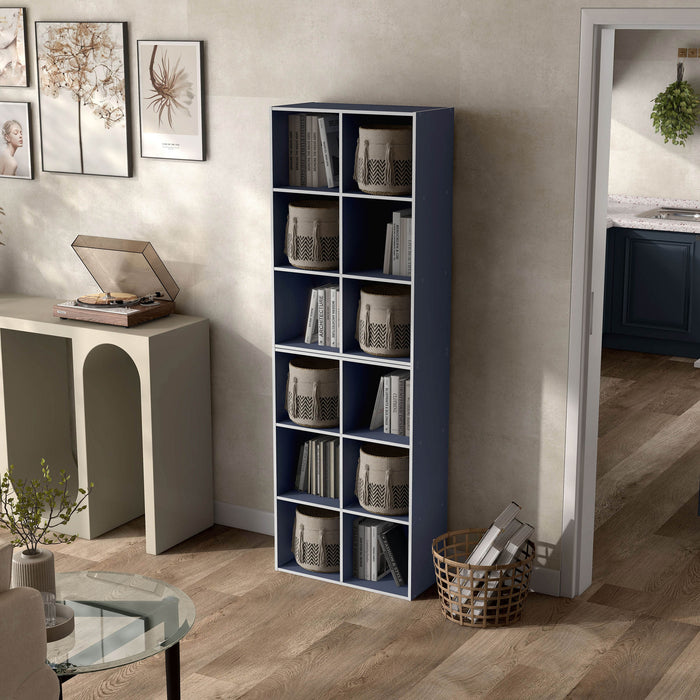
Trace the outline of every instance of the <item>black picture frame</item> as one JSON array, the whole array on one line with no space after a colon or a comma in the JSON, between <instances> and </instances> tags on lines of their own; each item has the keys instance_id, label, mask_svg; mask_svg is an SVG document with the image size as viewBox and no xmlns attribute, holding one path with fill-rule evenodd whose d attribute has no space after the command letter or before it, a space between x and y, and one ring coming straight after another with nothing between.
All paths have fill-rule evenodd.
<instances>
[{"instance_id":1,"label":"black picture frame","mask_svg":"<svg viewBox=\"0 0 700 700\"><path fill-rule=\"evenodd\" d=\"M203 41L191 40L137 40L140 131L140 152L142 158L154 158L197 161L206 160L204 110Z\"/></svg>"},{"instance_id":2,"label":"black picture frame","mask_svg":"<svg viewBox=\"0 0 700 700\"><path fill-rule=\"evenodd\" d=\"M33 179L32 141L31 136L31 105L27 102L18 102L0 101L0 177L27 179ZM20 128L19 140L17 138L17 123Z\"/></svg>"},{"instance_id":3,"label":"black picture frame","mask_svg":"<svg viewBox=\"0 0 700 700\"><path fill-rule=\"evenodd\" d=\"M78 174L129 177L132 173L127 22L37 21L35 25L42 165L42 171ZM82 61L76 66L68 53L59 49L67 44L77 49L69 54L80 56Z\"/></svg>"}]
</instances>

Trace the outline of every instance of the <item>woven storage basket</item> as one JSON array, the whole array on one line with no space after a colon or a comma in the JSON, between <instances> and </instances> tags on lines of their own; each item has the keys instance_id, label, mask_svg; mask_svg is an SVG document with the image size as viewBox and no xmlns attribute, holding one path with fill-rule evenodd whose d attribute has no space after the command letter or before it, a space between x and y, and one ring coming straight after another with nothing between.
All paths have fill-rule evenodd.
<instances>
[{"instance_id":1,"label":"woven storage basket","mask_svg":"<svg viewBox=\"0 0 700 700\"><path fill-rule=\"evenodd\" d=\"M518 553L516 561L510 564L489 566L472 566L464 563L486 530L480 529L470 529L445 533L432 541L432 553L438 590L443 616L464 626L479 627L505 626L516 622L521 618L523 606L529 590L529 584L536 547L529 539Z\"/></svg>"},{"instance_id":2,"label":"woven storage basket","mask_svg":"<svg viewBox=\"0 0 700 700\"><path fill-rule=\"evenodd\" d=\"M377 127L360 127L355 157L354 177L360 190L369 194L392 195L410 194L412 190L412 130L410 126L379 126Z\"/></svg>"},{"instance_id":3,"label":"woven storage basket","mask_svg":"<svg viewBox=\"0 0 700 700\"><path fill-rule=\"evenodd\" d=\"M337 513L310 506L301 505L296 508L293 541L293 550L296 561L302 568L313 571L329 573L339 571L340 565L340 541L339 518Z\"/></svg>"},{"instance_id":4,"label":"woven storage basket","mask_svg":"<svg viewBox=\"0 0 700 700\"><path fill-rule=\"evenodd\" d=\"M357 317L356 336L363 351L376 356L401 357L410 355L410 332L411 328L410 289L404 286L387 284L372 284L361 288Z\"/></svg>"},{"instance_id":5,"label":"woven storage basket","mask_svg":"<svg viewBox=\"0 0 700 700\"><path fill-rule=\"evenodd\" d=\"M361 506L367 511L382 515L406 515L409 509L409 460L407 450L391 446L376 444L363 444L360 449L356 478L356 494Z\"/></svg>"},{"instance_id":6,"label":"woven storage basket","mask_svg":"<svg viewBox=\"0 0 700 700\"><path fill-rule=\"evenodd\" d=\"M299 425L317 428L333 427L339 425L339 366L335 361L309 357L297 357L289 362L289 370L287 382L285 406L292 421Z\"/></svg>"},{"instance_id":7,"label":"woven storage basket","mask_svg":"<svg viewBox=\"0 0 700 700\"><path fill-rule=\"evenodd\" d=\"M337 201L315 199L289 203L285 242L285 251L291 264L298 268L314 270L337 269L339 261L339 206Z\"/></svg>"}]
</instances>

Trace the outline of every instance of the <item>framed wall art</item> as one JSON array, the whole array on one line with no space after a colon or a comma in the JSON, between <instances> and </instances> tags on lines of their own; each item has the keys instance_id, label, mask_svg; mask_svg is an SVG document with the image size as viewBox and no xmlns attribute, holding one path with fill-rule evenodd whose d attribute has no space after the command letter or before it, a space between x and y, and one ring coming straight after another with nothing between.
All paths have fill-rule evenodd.
<instances>
[{"instance_id":1,"label":"framed wall art","mask_svg":"<svg viewBox=\"0 0 700 700\"><path fill-rule=\"evenodd\" d=\"M42 164L43 171L127 177L131 176L130 130L128 108L128 63L126 55L126 22L35 22L39 95Z\"/></svg>"},{"instance_id":2,"label":"framed wall art","mask_svg":"<svg viewBox=\"0 0 700 700\"><path fill-rule=\"evenodd\" d=\"M141 156L146 157L201 161L205 159L205 148L203 110L202 41L163 41L139 40L137 44Z\"/></svg>"},{"instance_id":3,"label":"framed wall art","mask_svg":"<svg viewBox=\"0 0 700 700\"><path fill-rule=\"evenodd\" d=\"M25 10L20 7L0 7L0 87L28 87L28 81L26 63L26 49Z\"/></svg>"},{"instance_id":4,"label":"framed wall art","mask_svg":"<svg viewBox=\"0 0 700 700\"><path fill-rule=\"evenodd\" d=\"M0 102L0 176L29 179L33 178L32 167L30 128L30 104L21 102Z\"/></svg>"}]
</instances>

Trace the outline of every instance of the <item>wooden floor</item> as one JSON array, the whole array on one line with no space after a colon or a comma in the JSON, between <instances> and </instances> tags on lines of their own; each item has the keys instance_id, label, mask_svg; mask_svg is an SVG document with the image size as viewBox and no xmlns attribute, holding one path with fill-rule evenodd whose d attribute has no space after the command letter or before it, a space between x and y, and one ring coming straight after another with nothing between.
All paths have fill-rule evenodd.
<instances>
[{"instance_id":1,"label":"wooden floor","mask_svg":"<svg viewBox=\"0 0 700 700\"><path fill-rule=\"evenodd\" d=\"M673 700L698 697L700 685L700 520L697 515L700 471L700 373L690 362L615 351L604 354L601 400L598 518L595 539L594 585L576 600L529 595L522 622L506 629L472 630L443 619L434 589L411 603L273 571L273 539L262 535L217 526L157 557L144 554L144 524L139 519L97 540L54 546L58 570L92 569L130 571L167 580L186 591L197 604L196 625L181 645L183 699L203 700L239 698L499 698L508 699L569 697ZM122 668L78 677L63 686L66 700L103 698L133 700L165 698L163 655Z\"/></svg>"}]
</instances>

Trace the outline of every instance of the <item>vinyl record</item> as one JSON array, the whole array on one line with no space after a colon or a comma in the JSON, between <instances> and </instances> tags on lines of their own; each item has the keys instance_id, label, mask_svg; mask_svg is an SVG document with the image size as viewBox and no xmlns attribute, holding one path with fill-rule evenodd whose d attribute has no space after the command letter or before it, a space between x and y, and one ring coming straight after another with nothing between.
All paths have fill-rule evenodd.
<instances>
[{"instance_id":1,"label":"vinyl record","mask_svg":"<svg viewBox=\"0 0 700 700\"><path fill-rule=\"evenodd\" d=\"M105 292L105 293L86 295L77 298L77 302L82 305L89 306L126 306L138 303L139 297L133 294L121 292Z\"/></svg>"}]
</instances>

